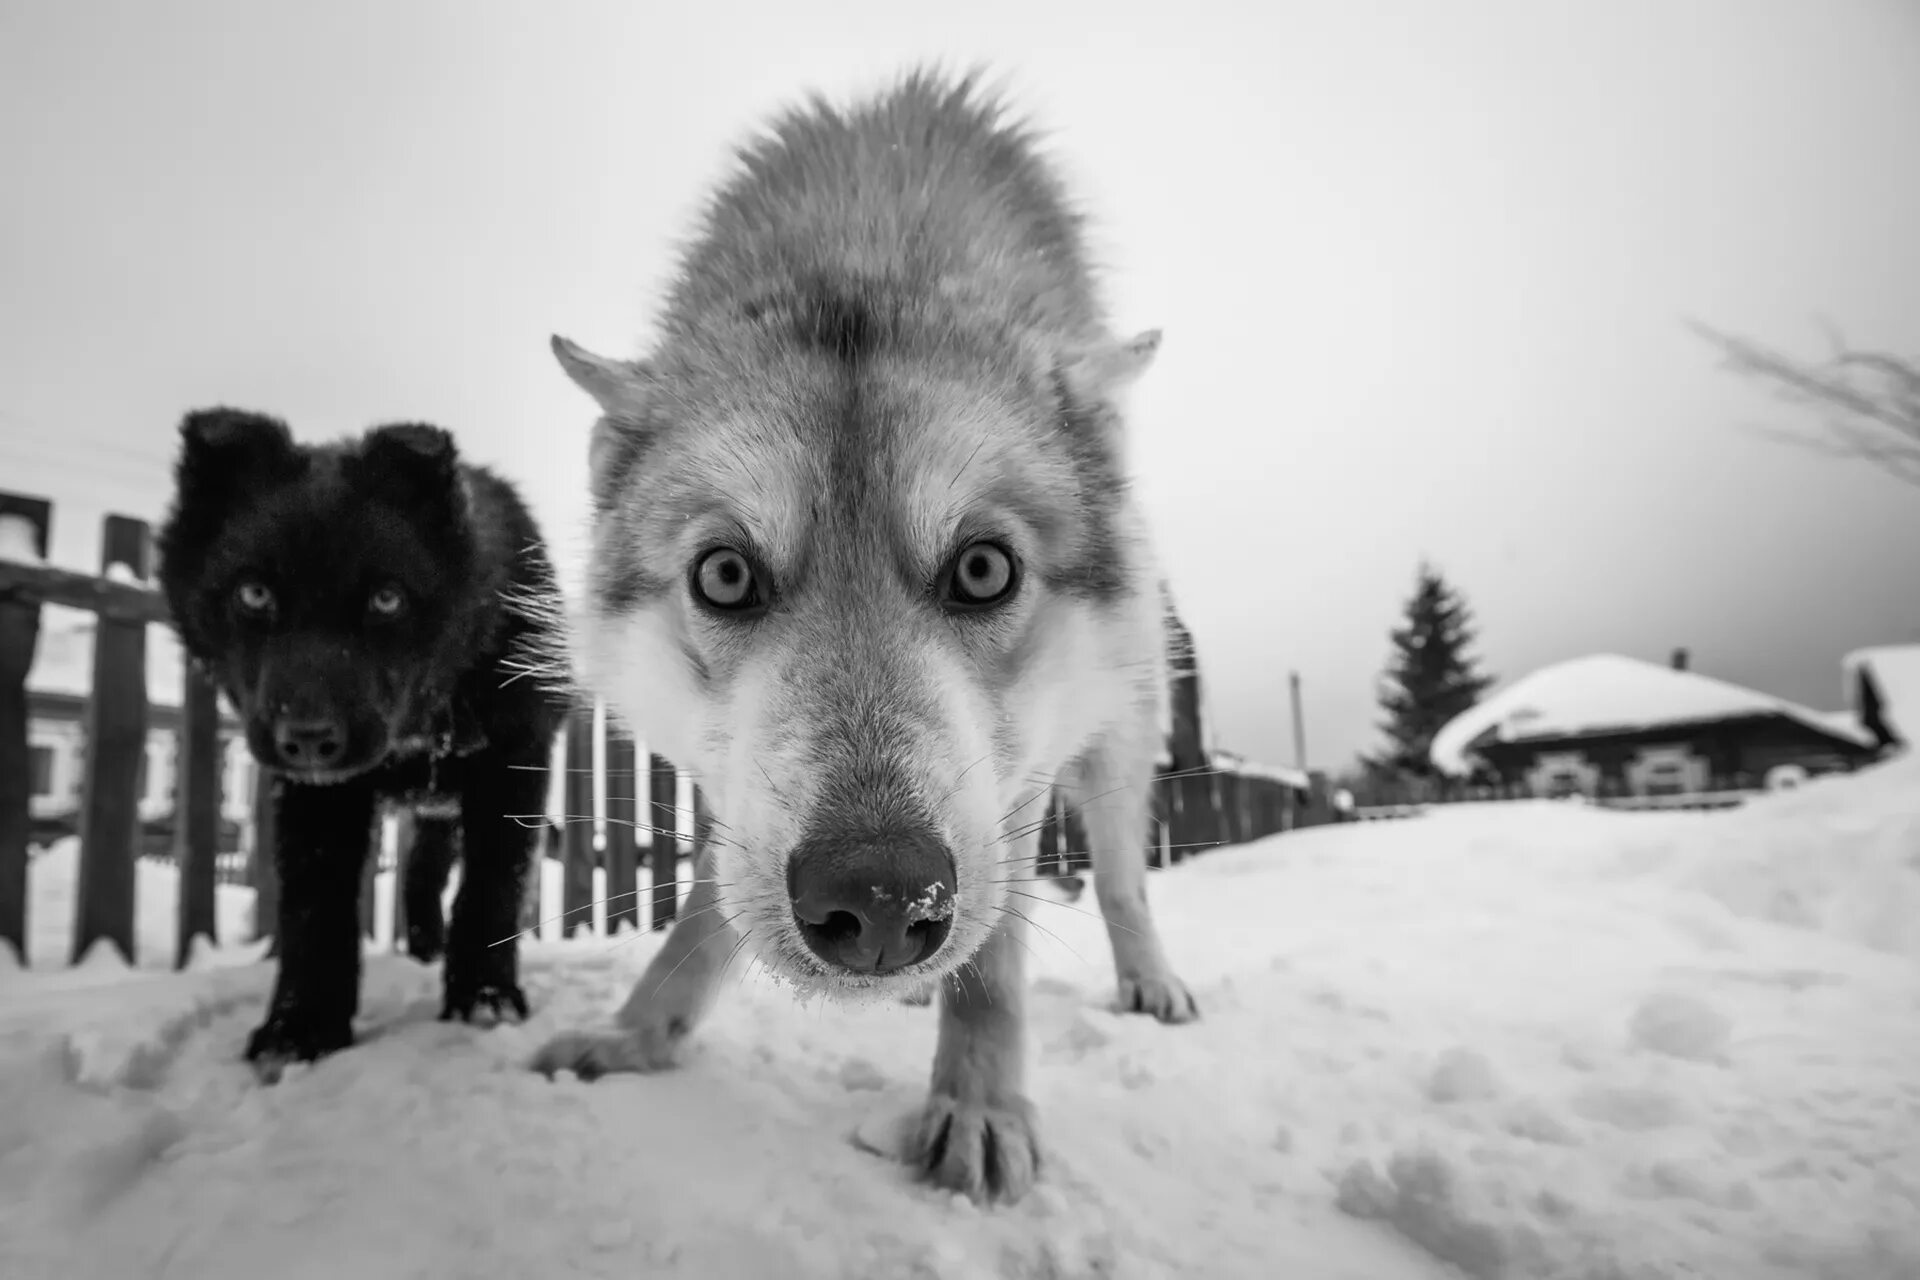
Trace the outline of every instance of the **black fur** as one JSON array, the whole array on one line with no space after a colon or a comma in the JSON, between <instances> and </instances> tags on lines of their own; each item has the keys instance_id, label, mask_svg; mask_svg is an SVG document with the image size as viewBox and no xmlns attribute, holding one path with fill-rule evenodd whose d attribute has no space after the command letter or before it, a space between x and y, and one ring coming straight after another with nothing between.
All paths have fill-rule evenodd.
<instances>
[{"instance_id":1,"label":"black fur","mask_svg":"<svg viewBox=\"0 0 1920 1280\"><path fill-rule=\"evenodd\" d=\"M182 423L174 506L159 535L160 580L184 647L233 702L256 760L275 772L280 968L267 1018L248 1041L246 1056L270 1080L286 1061L312 1059L352 1044L360 975L358 899L379 801L437 795L458 800L458 819L422 816L405 886L410 952L424 962L445 954L443 1018L528 1012L518 982L515 934L537 832L515 816L543 811L551 742L565 712L552 678L514 678L538 623L515 604L553 591L552 571L537 525L509 482L463 461L446 431L418 424L388 425L331 445L298 446L282 421L218 407L190 413ZM293 768L284 741L294 723L324 726L324 768ZM457 850L465 868L450 922L443 923L439 901Z\"/></svg>"}]
</instances>

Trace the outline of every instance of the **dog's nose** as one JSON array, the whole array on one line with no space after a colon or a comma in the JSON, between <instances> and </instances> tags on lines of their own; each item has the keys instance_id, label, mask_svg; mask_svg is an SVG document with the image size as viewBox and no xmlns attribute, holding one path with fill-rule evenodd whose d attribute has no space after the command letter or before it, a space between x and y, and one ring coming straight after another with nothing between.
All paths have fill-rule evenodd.
<instances>
[{"instance_id":1,"label":"dog's nose","mask_svg":"<svg viewBox=\"0 0 1920 1280\"><path fill-rule=\"evenodd\" d=\"M808 946L826 962L861 973L891 973L935 954L944 943L953 925L955 882L954 862L945 844L930 833L902 833L898 835L841 840L809 837L796 848L788 863L788 883L795 919Z\"/></svg>"},{"instance_id":2,"label":"dog's nose","mask_svg":"<svg viewBox=\"0 0 1920 1280\"><path fill-rule=\"evenodd\" d=\"M274 737L275 750L281 763L289 769L320 769L334 766L345 752L346 736L343 726L337 721L329 719L282 719L275 724Z\"/></svg>"}]
</instances>

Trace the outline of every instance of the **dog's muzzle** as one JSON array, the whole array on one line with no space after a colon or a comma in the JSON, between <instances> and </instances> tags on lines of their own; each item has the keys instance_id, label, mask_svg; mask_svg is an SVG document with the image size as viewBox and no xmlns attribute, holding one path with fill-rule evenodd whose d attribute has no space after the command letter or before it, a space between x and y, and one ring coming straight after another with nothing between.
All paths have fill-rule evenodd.
<instances>
[{"instance_id":1,"label":"dog's muzzle","mask_svg":"<svg viewBox=\"0 0 1920 1280\"><path fill-rule=\"evenodd\" d=\"M825 963L858 974L889 974L934 957L952 930L956 881L953 858L945 844L929 832L904 832L890 835L864 835L854 839L814 836L802 841L791 854L788 866L788 886L796 925L811 950Z\"/></svg>"}]
</instances>

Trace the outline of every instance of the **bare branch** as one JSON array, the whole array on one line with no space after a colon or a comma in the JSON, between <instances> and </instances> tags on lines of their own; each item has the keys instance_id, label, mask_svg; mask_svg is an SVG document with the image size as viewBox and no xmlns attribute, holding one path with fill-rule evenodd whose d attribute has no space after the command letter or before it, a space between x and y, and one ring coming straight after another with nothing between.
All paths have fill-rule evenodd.
<instances>
[{"instance_id":1,"label":"bare branch","mask_svg":"<svg viewBox=\"0 0 1920 1280\"><path fill-rule=\"evenodd\" d=\"M1723 369L1770 385L1782 400L1815 408L1823 419L1826 439L1810 438L1802 433L1763 429L1759 433L1828 455L1869 461L1897 478L1920 487L1920 360L1850 348L1836 328L1826 326L1832 353L1823 364L1802 362L1743 338L1725 334L1697 322L1689 322L1689 327L1719 351Z\"/></svg>"}]
</instances>

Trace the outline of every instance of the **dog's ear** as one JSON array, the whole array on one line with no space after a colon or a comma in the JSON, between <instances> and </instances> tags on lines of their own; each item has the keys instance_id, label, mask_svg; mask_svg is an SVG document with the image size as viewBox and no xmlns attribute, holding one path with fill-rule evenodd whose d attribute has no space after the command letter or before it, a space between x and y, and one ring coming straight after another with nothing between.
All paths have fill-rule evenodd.
<instances>
[{"instance_id":1,"label":"dog's ear","mask_svg":"<svg viewBox=\"0 0 1920 1280\"><path fill-rule=\"evenodd\" d=\"M387 495L403 506L415 509L443 510L460 500L459 457L452 435L441 428L424 423L399 423L379 426L367 432L358 451L357 468L360 482Z\"/></svg>"},{"instance_id":2,"label":"dog's ear","mask_svg":"<svg viewBox=\"0 0 1920 1280\"><path fill-rule=\"evenodd\" d=\"M549 341L555 356L571 381L594 399L603 414L592 429L589 445L590 487L597 498L604 502L636 452L645 430L654 385L652 371L643 362L619 360L598 355L557 334Z\"/></svg>"},{"instance_id":3,"label":"dog's ear","mask_svg":"<svg viewBox=\"0 0 1920 1280\"><path fill-rule=\"evenodd\" d=\"M1073 353L1061 362L1062 373L1073 395L1084 401L1106 401L1115 399L1143 375L1153 363L1162 341L1162 330L1150 329L1125 340L1102 343Z\"/></svg>"},{"instance_id":4,"label":"dog's ear","mask_svg":"<svg viewBox=\"0 0 1920 1280\"><path fill-rule=\"evenodd\" d=\"M210 512L224 506L234 495L258 488L261 484L297 476L305 462L284 420L221 406L188 412L180 423L181 449L175 470L181 507Z\"/></svg>"},{"instance_id":5,"label":"dog's ear","mask_svg":"<svg viewBox=\"0 0 1920 1280\"><path fill-rule=\"evenodd\" d=\"M645 417L652 377L644 364L602 356L588 351L565 337L555 334L550 339L551 349L570 380L595 399L605 415L637 423Z\"/></svg>"},{"instance_id":6,"label":"dog's ear","mask_svg":"<svg viewBox=\"0 0 1920 1280\"><path fill-rule=\"evenodd\" d=\"M1125 418L1119 406L1125 392L1151 365L1160 346L1161 332L1155 328L1123 341L1116 340L1093 344L1056 356L1051 373L1063 427L1115 461L1123 464L1127 450Z\"/></svg>"},{"instance_id":7,"label":"dog's ear","mask_svg":"<svg viewBox=\"0 0 1920 1280\"><path fill-rule=\"evenodd\" d=\"M221 406L190 411L179 423L180 447L175 466L175 492L172 505L156 534L155 543L159 556L158 577L184 638L193 615L189 599L203 559L237 508L283 483L297 479L307 467L307 455L296 445L284 421L257 413Z\"/></svg>"}]
</instances>

